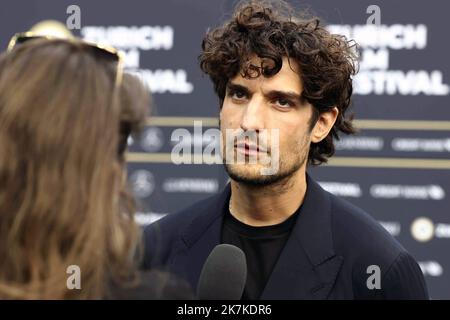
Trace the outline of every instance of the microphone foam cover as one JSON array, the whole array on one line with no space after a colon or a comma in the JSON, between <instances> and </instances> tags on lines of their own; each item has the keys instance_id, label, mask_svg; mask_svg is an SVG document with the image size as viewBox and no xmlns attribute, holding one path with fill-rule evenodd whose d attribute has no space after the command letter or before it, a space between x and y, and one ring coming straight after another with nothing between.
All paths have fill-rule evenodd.
<instances>
[{"instance_id":1,"label":"microphone foam cover","mask_svg":"<svg viewBox=\"0 0 450 320\"><path fill-rule=\"evenodd\" d=\"M197 295L200 300L240 300L245 287L247 276L247 267L245 253L239 248L229 244L220 244L214 248L208 257L202 269L197 288Z\"/></svg>"}]
</instances>

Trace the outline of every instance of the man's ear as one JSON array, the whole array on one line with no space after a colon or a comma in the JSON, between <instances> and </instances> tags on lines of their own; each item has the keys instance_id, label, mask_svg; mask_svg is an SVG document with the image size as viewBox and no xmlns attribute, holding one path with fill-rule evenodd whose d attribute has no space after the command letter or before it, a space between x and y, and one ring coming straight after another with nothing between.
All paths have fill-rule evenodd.
<instances>
[{"instance_id":1,"label":"man's ear","mask_svg":"<svg viewBox=\"0 0 450 320\"><path fill-rule=\"evenodd\" d=\"M332 107L329 111L323 112L320 114L318 119L315 125L312 130L311 135L311 142L316 143L321 141L328 135L334 124L337 118L339 111L337 107Z\"/></svg>"}]
</instances>

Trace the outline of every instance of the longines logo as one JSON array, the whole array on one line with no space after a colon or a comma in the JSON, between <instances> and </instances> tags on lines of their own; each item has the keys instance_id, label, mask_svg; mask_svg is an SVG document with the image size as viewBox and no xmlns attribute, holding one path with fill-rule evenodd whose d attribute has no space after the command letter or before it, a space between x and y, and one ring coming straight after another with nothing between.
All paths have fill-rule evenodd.
<instances>
[{"instance_id":1,"label":"longines logo","mask_svg":"<svg viewBox=\"0 0 450 320\"><path fill-rule=\"evenodd\" d=\"M189 178L170 178L163 182L162 187L164 191L170 193L174 192L209 193L214 193L218 192L219 187L219 183L217 179L211 179Z\"/></svg>"},{"instance_id":2,"label":"longines logo","mask_svg":"<svg viewBox=\"0 0 450 320\"><path fill-rule=\"evenodd\" d=\"M345 197L351 197L358 198L362 196L362 191L360 185L357 183L352 183L330 182L321 182L323 181L319 182L320 186L326 190L327 191L335 195Z\"/></svg>"}]
</instances>

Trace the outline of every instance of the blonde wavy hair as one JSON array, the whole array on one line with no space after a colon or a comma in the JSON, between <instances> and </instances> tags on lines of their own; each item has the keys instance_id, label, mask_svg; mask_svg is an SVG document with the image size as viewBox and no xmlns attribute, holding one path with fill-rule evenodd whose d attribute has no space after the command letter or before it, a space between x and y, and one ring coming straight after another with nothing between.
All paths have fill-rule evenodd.
<instances>
[{"instance_id":1,"label":"blonde wavy hair","mask_svg":"<svg viewBox=\"0 0 450 320\"><path fill-rule=\"evenodd\" d=\"M101 58L80 42L38 39L24 43L0 57L0 299L98 299L106 297L110 287L133 280L138 261L140 237L138 226L134 222L134 203L126 188L124 149L128 132L137 132L146 116L150 102L148 92L137 79L125 73L121 86L115 86L116 64ZM69 265L78 265L81 271L81 290L69 290L66 283L69 276L66 272Z\"/></svg>"}]
</instances>

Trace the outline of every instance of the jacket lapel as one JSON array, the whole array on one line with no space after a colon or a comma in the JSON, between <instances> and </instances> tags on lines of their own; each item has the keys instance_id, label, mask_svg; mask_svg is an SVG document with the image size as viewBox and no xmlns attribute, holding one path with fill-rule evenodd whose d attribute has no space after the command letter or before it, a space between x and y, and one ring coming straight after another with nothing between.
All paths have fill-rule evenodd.
<instances>
[{"instance_id":1,"label":"jacket lapel","mask_svg":"<svg viewBox=\"0 0 450 320\"><path fill-rule=\"evenodd\" d=\"M333 248L331 225L331 203L328 194L315 182L307 174L307 189L301 211L291 234L286 244L262 294L261 299L326 299L330 293L342 264L344 258L335 255Z\"/></svg>"},{"instance_id":2,"label":"jacket lapel","mask_svg":"<svg viewBox=\"0 0 450 320\"><path fill-rule=\"evenodd\" d=\"M344 258L335 255L333 248L331 225L331 203L328 194L306 174L307 189L301 211L293 230L278 260L262 294L261 299L326 299L330 293L342 264ZM178 274L183 274L195 290L197 285L201 270L208 256L214 247L220 244L223 216L231 194L231 188L229 183L222 192L209 200L205 210L199 213L184 230L177 245L177 251L171 262L172 269Z\"/></svg>"},{"instance_id":3,"label":"jacket lapel","mask_svg":"<svg viewBox=\"0 0 450 320\"><path fill-rule=\"evenodd\" d=\"M177 252L174 256L171 262L171 268L175 273L184 275L185 279L191 284L192 288L196 289L199 277L204 264L208 256L215 247L220 244L221 232L223 217L223 213L231 195L231 186L228 184L221 193L209 199L208 203L203 211L199 213L183 231L177 245Z\"/></svg>"}]
</instances>

